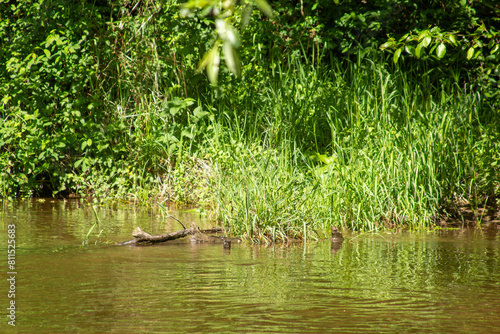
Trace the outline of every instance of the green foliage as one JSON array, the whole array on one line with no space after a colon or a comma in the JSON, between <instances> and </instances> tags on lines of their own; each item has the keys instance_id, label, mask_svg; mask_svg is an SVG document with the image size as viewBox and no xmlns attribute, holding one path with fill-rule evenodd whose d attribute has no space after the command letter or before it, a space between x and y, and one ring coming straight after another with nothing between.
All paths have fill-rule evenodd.
<instances>
[{"instance_id":1,"label":"green foliage","mask_svg":"<svg viewBox=\"0 0 500 334\"><path fill-rule=\"evenodd\" d=\"M201 121L207 114L199 108L187 109L195 100L175 97L187 94L192 82L198 79L192 75L196 61L192 53L200 49L181 46L180 42L200 29L200 23L192 23L180 18L177 5L171 2L159 3L149 2L136 6L124 1L99 4L83 1L69 4L63 1L33 1L9 5L3 7L0 34L1 111L0 136L0 167L2 196L48 196L99 191L103 195L137 184L137 178L143 186L154 181L146 173L164 171L159 166L173 156L181 154L186 147L193 145L193 139L204 129ZM160 15L163 10L177 15ZM171 30L177 30L180 34L172 35ZM191 71L188 79L185 71Z\"/></svg>"},{"instance_id":2,"label":"green foliage","mask_svg":"<svg viewBox=\"0 0 500 334\"><path fill-rule=\"evenodd\" d=\"M306 232L322 230L331 225L341 224L350 229L377 230L389 226L409 226L413 228L424 228L433 225L439 208L453 202L458 195L472 201L486 193L493 197L498 196L498 154L492 152L496 144L483 136L498 136L498 126L485 125L499 122L484 119L480 95L466 88L447 83L440 89L425 84L426 78L416 78L415 73L399 71L393 74L379 64L365 62L359 65L347 62L335 64L330 72L323 68L304 68L299 62L275 75L278 85L269 87L267 92L257 102L259 109L250 107L257 97L249 94L244 98L242 110L251 110L252 115L233 114L231 124L245 124L245 128L231 129L229 139L220 139L216 142L229 142L233 144L218 149L231 152L230 158L216 159L223 162L217 188L217 211L221 219L232 232L252 238L285 239L290 236L306 238ZM323 95L330 98L311 103L316 107L302 105L289 114L299 121L295 122L284 113L272 111L302 101L313 101ZM238 133L242 130L250 136L251 144L240 143ZM265 120L266 128L252 132L258 126L250 123ZM488 113L489 117L498 118L498 113ZM229 104L227 114L234 108ZM314 124L314 131L306 131ZM317 97L312 92L320 92Z\"/></svg>"},{"instance_id":3,"label":"green foliage","mask_svg":"<svg viewBox=\"0 0 500 334\"><path fill-rule=\"evenodd\" d=\"M500 33L493 29L487 30L485 26L481 24L472 34L466 35L461 35L455 32L442 32L439 27L412 32L407 33L398 40L391 38L379 47L382 50L390 49L394 50L393 60L396 64L402 54L407 54L418 59L429 60L429 58L438 61L444 58L450 48L453 52L449 54L451 58L447 63L459 63L466 59L469 61L474 60L481 65L481 71L483 82L493 80L499 70L500 56Z\"/></svg>"},{"instance_id":4,"label":"green foliage","mask_svg":"<svg viewBox=\"0 0 500 334\"><path fill-rule=\"evenodd\" d=\"M87 172L90 167L103 160L98 157L110 153L109 146L113 143L108 139L115 136L114 125L103 129L114 118L102 108L102 95L92 89L96 86L97 67L93 55L98 46L90 43L101 28L99 24L106 9L82 2L68 8L63 1L41 2L18 2L5 7L2 16L9 18L3 21L0 36L0 72L3 78L0 87L2 98L1 116L3 121L0 127L1 136L0 147L2 179L6 179L11 189L4 189L4 195L31 195L31 192L48 195L74 187L73 175ZM120 151L119 141L117 144L116 151ZM83 16L84 11L88 17Z\"/></svg>"},{"instance_id":5,"label":"green foliage","mask_svg":"<svg viewBox=\"0 0 500 334\"><path fill-rule=\"evenodd\" d=\"M391 37L380 46L380 50L393 50L393 60L396 64L401 56L405 55L428 62L430 67L437 68L442 67L461 68L463 72L467 72L467 81L477 86L488 99L490 104L499 106L500 99L498 83L500 79L500 22L497 17L500 12L500 6L487 2L476 2L469 5L465 1L457 3L444 3L451 13L456 12L453 18L446 14L437 12L433 17L437 21L429 21L427 28L420 25L414 27L398 38ZM463 81L459 72L453 70L451 75L456 82ZM445 18L449 18L450 22L446 22ZM390 35L394 35L393 31Z\"/></svg>"},{"instance_id":6,"label":"green foliage","mask_svg":"<svg viewBox=\"0 0 500 334\"><path fill-rule=\"evenodd\" d=\"M183 6L175 0L73 2L36 0L13 3L1 1L0 39L0 191L2 197L89 194L99 197L126 197L141 201L167 199L184 203L202 203L215 206L217 215L232 232L252 238L312 237L315 230L341 224L354 229L379 229L392 224L418 228L431 225L439 209L460 197L476 203L499 196L500 99L498 93L498 5L490 2L440 1L272 1L273 17L265 1L188 2ZM222 57L228 68L218 66ZM379 48L394 51L390 56ZM206 67L208 80L200 69Z\"/></svg>"},{"instance_id":7,"label":"green foliage","mask_svg":"<svg viewBox=\"0 0 500 334\"><path fill-rule=\"evenodd\" d=\"M272 20L258 19L258 15L248 16L249 25L241 31L242 57L242 67L260 59L271 60L271 66L284 61L283 54L290 55L292 59L304 55L316 64L323 55L323 60L332 61L337 57L347 57L352 60L359 60L368 57L372 59L386 58L377 51L382 44L382 49L394 49L393 61L397 62L402 55L409 54L416 58L428 59L427 54L445 63L432 60L423 68L437 68L441 67L462 68L464 73L451 72L445 75L452 75L457 82L468 82L475 81L485 94L490 96L492 103L499 103L498 86L500 71L498 67L498 35L500 6L489 1L473 2L447 0L443 1L394 1L380 0L367 2L357 1L325 1L321 0L293 2L287 0L272 3L275 15ZM217 78L220 60L219 51L221 45L240 45L239 38L237 43L222 42L226 35L225 31L234 31L237 17L247 18L240 14L242 7L233 8L233 2L225 2L220 9L213 12L227 23L214 25L218 37L212 38L214 47L206 54L201 63L201 68L207 67L208 79L213 83ZM240 73L240 68L233 59L233 52L226 52L229 68L234 73ZM465 48L469 59L476 59L474 63L464 64L461 52ZM206 9L201 15L207 15L214 6L211 2L203 3ZM188 8L193 8L197 2L188 2ZM397 39L390 37L388 41L386 36L402 36ZM442 75L437 73L436 78Z\"/></svg>"},{"instance_id":8,"label":"green foliage","mask_svg":"<svg viewBox=\"0 0 500 334\"><path fill-rule=\"evenodd\" d=\"M206 68L208 77L211 83L216 85L218 80L220 60L220 50L222 47L225 62L232 73L239 76L241 72L241 65L239 57L236 50L241 44L241 39L235 25L235 21L239 21L240 28L244 28L249 23L252 12L255 5L264 13L269 17L273 16L272 10L268 3L264 0L259 0L245 1L241 3L235 0L229 0L222 2L214 0L204 1L190 0L183 5L183 15L192 15L192 10L199 9L201 17L205 17L211 13L214 21L216 35L213 43L209 51L205 54L198 67L198 72Z\"/></svg>"}]
</instances>

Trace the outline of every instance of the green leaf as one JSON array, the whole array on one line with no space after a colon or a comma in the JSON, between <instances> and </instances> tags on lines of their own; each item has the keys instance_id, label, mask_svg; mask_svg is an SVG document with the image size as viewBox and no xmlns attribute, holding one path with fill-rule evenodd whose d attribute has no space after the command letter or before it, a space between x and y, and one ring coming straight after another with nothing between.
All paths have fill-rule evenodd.
<instances>
[{"instance_id":1,"label":"green leaf","mask_svg":"<svg viewBox=\"0 0 500 334\"><path fill-rule=\"evenodd\" d=\"M232 25L228 24L227 27L226 34L226 38L231 44L233 46L237 48L238 47L241 45L241 41L239 35L237 31Z\"/></svg>"},{"instance_id":2,"label":"green leaf","mask_svg":"<svg viewBox=\"0 0 500 334\"><path fill-rule=\"evenodd\" d=\"M170 106L169 111L172 116L174 116L179 112L180 108L178 107L171 107Z\"/></svg>"},{"instance_id":3,"label":"green leaf","mask_svg":"<svg viewBox=\"0 0 500 334\"><path fill-rule=\"evenodd\" d=\"M424 47L428 47L432 41L432 38L430 36L426 36L428 37L425 37L422 41Z\"/></svg>"},{"instance_id":4,"label":"green leaf","mask_svg":"<svg viewBox=\"0 0 500 334\"><path fill-rule=\"evenodd\" d=\"M193 139L194 135L193 137L192 131L191 133L189 130L183 130L181 133L181 137L186 137L190 139Z\"/></svg>"},{"instance_id":5,"label":"green leaf","mask_svg":"<svg viewBox=\"0 0 500 334\"><path fill-rule=\"evenodd\" d=\"M423 30L425 31L421 31L419 34L418 39L420 41L429 34L429 31L427 30Z\"/></svg>"},{"instance_id":6,"label":"green leaf","mask_svg":"<svg viewBox=\"0 0 500 334\"><path fill-rule=\"evenodd\" d=\"M480 49L478 49L475 53L473 57L475 59L479 57L482 53L482 50Z\"/></svg>"},{"instance_id":7,"label":"green leaf","mask_svg":"<svg viewBox=\"0 0 500 334\"><path fill-rule=\"evenodd\" d=\"M380 49L383 50L387 48L392 46L394 43L393 41L389 41L385 43L380 46Z\"/></svg>"},{"instance_id":8,"label":"green leaf","mask_svg":"<svg viewBox=\"0 0 500 334\"><path fill-rule=\"evenodd\" d=\"M206 68L208 77L210 82L215 85L217 83L219 67L220 59L220 53L219 49L220 41L218 39L209 52L206 53L199 65L196 71L198 73Z\"/></svg>"},{"instance_id":9,"label":"green leaf","mask_svg":"<svg viewBox=\"0 0 500 334\"><path fill-rule=\"evenodd\" d=\"M43 51L48 59L49 57L50 59L51 53L49 50L45 49Z\"/></svg>"},{"instance_id":10,"label":"green leaf","mask_svg":"<svg viewBox=\"0 0 500 334\"><path fill-rule=\"evenodd\" d=\"M89 167L87 163L88 159L86 158L84 158L83 161L82 167L82 171L85 172L89 169Z\"/></svg>"},{"instance_id":11,"label":"green leaf","mask_svg":"<svg viewBox=\"0 0 500 334\"><path fill-rule=\"evenodd\" d=\"M402 50L402 48L400 48L395 51L393 59L394 63L398 63L397 62L401 54Z\"/></svg>"},{"instance_id":12,"label":"green leaf","mask_svg":"<svg viewBox=\"0 0 500 334\"><path fill-rule=\"evenodd\" d=\"M467 52L467 60L469 60L473 57L474 53L474 48L472 47L470 47Z\"/></svg>"},{"instance_id":13,"label":"green leaf","mask_svg":"<svg viewBox=\"0 0 500 334\"><path fill-rule=\"evenodd\" d=\"M426 48L422 45L424 44L422 42L418 44L416 48L415 53L416 57L419 58L421 57L421 52L422 48Z\"/></svg>"},{"instance_id":14,"label":"green leaf","mask_svg":"<svg viewBox=\"0 0 500 334\"><path fill-rule=\"evenodd\" d=\"M241 16L241 25L243 28L247 26L249 24L251 15L253 10L253 5L252 3L248 3L243 10Z\"/></svg>"},{"instance_id":15,"label":"green leaf","mask_svg":"<svg viewBox=\"0 0 500 334\"><path fill-rule=\"evenodd\" d=\"M407 45L406 47L405 45L405 50L408 54L413 55L415 55L416 50L415 49L413 46L409 45Z\"/></svg>"},{"instance_id":16,"label":"green leaf","mask_svg":"<svg viewBox=\"0 0 500 334\"><path fill-rule=\"evenodd\" d=\"M220 53L218 45L217 45L211 49L208 56L207 70L207 74L210 82L213 84L217 84L218 78L220 59Z\"/></svg>"},{"instance_id":17,"label":"green leaf","mask_svg":"<svg viewBox=\"0 0 500 334\"><path fill-rule=\"evenodd\" d=\"M407 33L406 34L402 36L399 40L399 42L401 42L405 40L406 38L407 40L407 37L411 34Z\"/></svg>"},{"instance_id":18,"label":"green leaf","mask_svg":"<svg viewBox=\"0 0 500 334\"><path fill-rule=\"evenodd\" d=\"M240 61L231 43L225 42L223 45L223 49L225 60L229 69L236 75L239 76L240 74L241 67L240 66Z\"/></svg>"},{"instance_id":19,"label":"green leaf","mask_svg":"<svg viewBox=\"0 0 500 334\"><path fill-rule=\"evenodd\" d=\"M440 59L443 58L446 52L446 46L443 43L439 44L439 45L436 50L436 54Z\"/></svg>"},{"instance_id":20,"label":"green leaf","mask_svg":"<svg viewBox=\"0 0 500 334\"><path fill-rule=\"evenodd\" d=\"M449 34L448 37L449 41L455 46L457 45L457 41L455 35L453 34Z\"/></svg>"},{"instance_id":21,"label":"green leaf","mask_svg":"<svg viewBox=\"0 0 500 334\"><path fill-rule=\"evenodd\" d=\"M221 38L225 40L227 37L226 38L227 30L227 25L225 20L223 19L216 19L215 21L215 25L217 32Z\"/></svg>"},{"instance_id":22,"label":"green leaf","mask_svg":"<svg viewBox=\"0 0 500 334\"><path fill-rule=\"evenodd\" d=\"M273 14L271 6L269 5L267 1L263 0L257 0L255 1L258 8L267 16L271 18L273 17Z\"/></svg>"},{"instance_id":23,"label":"green leaf","mask_svg":"<svg viewBox=\"0 0 500 334\"><path fill-rule=\"evenodd\" d=\"M492 55L497 52L500 48L500 44L496 44L490 52L491 56Z\"/></svg>"},{"instance_id":24,"label":"green leaf","mask_svg":"<svg viewBox=\"0 0 500 334\"><path fill-rule=\"evenodd\" d=\"M87 141L87 146L91 146L92 145L92 141L93 140L89 139Z\"/></svg>"},{"instance_id":25,"label":"green leaf","mask_svg":"<svg viewBox=\"0 0 500 334\"><path fill-rule=\"evenodd\" d=\"M10 100L12 99L12 96L6 94L6 96L5 94L1 101L2 104L7 104L9 101Z\"/></svg>"},{"instance_id":26,"label":"green leaf","mask_svg":"<svg viewBox=\"0 0 500 334\"><path fill-rule=\"evenodd\" d=\"M210 113L203 110L201 106L199 106L194 109L193 114L196 117L194 118L200 119L204 117Z\"/></svg>"},{"instance_id":27,"label":"green leaf","mask_svg":"<svg viewBox=\"0 0 500 334\"><path fill-rule=\"evenodd\" d=\"M203 8L208 6L212 4L212 2L207 0L190 0L183 5L183 7L188 8Z\"/></svg>"}]
</instances>

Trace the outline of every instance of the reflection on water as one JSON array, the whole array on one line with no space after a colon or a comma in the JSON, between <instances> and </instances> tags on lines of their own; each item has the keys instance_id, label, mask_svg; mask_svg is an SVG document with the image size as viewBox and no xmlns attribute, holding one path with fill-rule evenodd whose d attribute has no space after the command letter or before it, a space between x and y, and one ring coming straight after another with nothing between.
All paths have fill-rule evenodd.
<instances>
[{"instance_id":1,"label":"reflection on water","mask_svg":"<svg viewBox=\"0 0 500 334\"><path fill-rule=\"evenodd\" d=\"M6 236L6 225L14 220L19 228L17 238L21 246L17 257L18 271L18 313L16 333L64 333L79 332L102 333L207 333L211 332L298 333L492 333L498 331L498 316L500 301L500 238L496 227L481 230L399 235L347 236L340 249L334 249L329 241L282 247L265 247L233 244L229 251L220 245L194 244L183 241L145 247L79 246L94 218L91 208L59 202L52 203L13 204L3 208L1 223L2 251ZM116 241L126 241L136 226L155 233L180 229L173 221L167 228L160 215L130 207L98 209L99 216L109 229L108 237ZM2 281L0 299L5 306L7 286ZM183 215L184 221L195 220L196 216ZM5 319L0 328L8 328Z\"/></svg>"}]
</instances>

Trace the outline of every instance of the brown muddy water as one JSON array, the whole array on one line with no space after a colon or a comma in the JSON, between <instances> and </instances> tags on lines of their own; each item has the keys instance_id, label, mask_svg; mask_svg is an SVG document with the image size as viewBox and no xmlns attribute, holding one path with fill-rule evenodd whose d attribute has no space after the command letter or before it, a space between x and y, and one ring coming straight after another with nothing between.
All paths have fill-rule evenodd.
<instances>
[{"instance_id":1,"label":"brown muddy water","mask_svg":"<svg viewBox=\"0 0 500 334\"><path fill-rule=\"evenodd\" d=\"M162 245L141 247L102 245L94 245L95 234L87 247L81 244L95 220L93 208L82 201L29 201L1 203L0 232L1 271L0 302L2 312L0 332L27 333L489 333L500 333L500 232L496 223L478 229L396 234L347 235L346 240L338 251L333 250L329 241L313 242L298 245L266 247L234 243L229 251L215 244L193 244L183 239ZM131 233L137 225L149 233L161 233L179 230L180 226L170 219L166 221L159 210L150 211L123 204L97 208L97 213L110 241L117 242L131 239ZM9 274L8 259L9 225L15 225L15 274ZM209 224L196 214L175 212L176 217L187 223L195 221L205 228ZM15 300L15 327L9 325L9 304ZM15 284L6 280L15 275Z\"/></svg>"}]
</instances>

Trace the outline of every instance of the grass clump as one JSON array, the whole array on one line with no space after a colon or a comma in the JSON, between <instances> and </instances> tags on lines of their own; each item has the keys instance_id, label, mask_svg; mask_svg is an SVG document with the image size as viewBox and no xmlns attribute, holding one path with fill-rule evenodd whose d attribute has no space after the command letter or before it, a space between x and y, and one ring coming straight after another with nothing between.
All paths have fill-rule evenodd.
<instances>
[{"instance_id":1,"label":"grass clump","mask_svg":"<svg viewBox=\"0 0 500 334\"><path fill-rule=\"evenodd\" d=\"M216 140L237 143L225 149L232 153L217 172L217 211L221 220L235 233L258 239L266 236L274 240L290 237L304 238L321 234L328 226L339 225L356 230L377 230L389 227L428 228L436 221L440 208L451 202L458 195L471 198L490 191L498 192L498 181L491 180L492 173L498 174L498 168L483 169L478 164L491 150L492 142L478 141L492 129L483 125L485 115L479 93L457 85L437 89L411 80L411 74L400 70L391 71L372 62L366 62L361 66L351 63L339 63L329 69L323 67L306 69L299 63L292 63L287 70L271 78L272 84L256 90L257 98L249 94L244 104L252 113L233 114L227 122L243 125L236 129L225 126L232 140ZM235 103L229 95L222 113L228 115L234 103L241 106L241 100ZM245 141L235 140L245 130ZM255 100L260 101L258 110L254 105Z\"/></svg>"}]
</instances>

